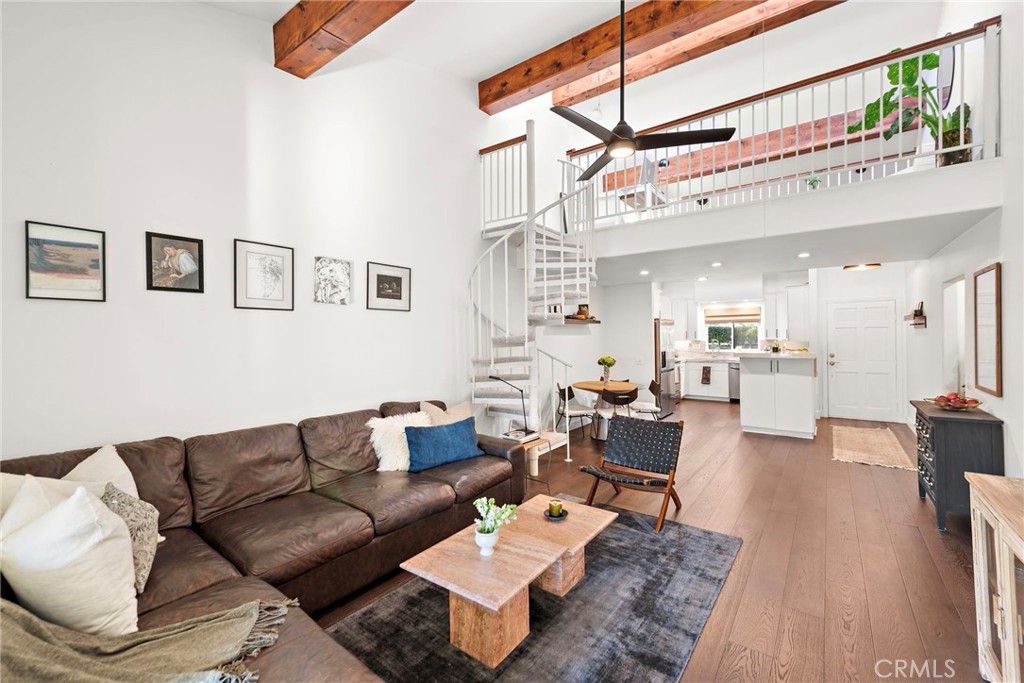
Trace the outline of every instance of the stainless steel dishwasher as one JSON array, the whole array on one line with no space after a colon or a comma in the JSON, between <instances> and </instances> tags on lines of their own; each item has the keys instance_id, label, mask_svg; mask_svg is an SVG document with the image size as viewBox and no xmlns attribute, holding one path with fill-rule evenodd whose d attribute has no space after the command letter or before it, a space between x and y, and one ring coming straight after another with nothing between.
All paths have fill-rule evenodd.
<instances>
[{"instance_id":1,"label":"stainless steel dishwasher","mask_svg":"<svg viewBox=\"0 0 1024 683\"><path fill-rule=\"evenodd\" d=\"M730 402L740 402L740 367L739 362L729 362L729 396Z\"/></svg>"}]
</instances>

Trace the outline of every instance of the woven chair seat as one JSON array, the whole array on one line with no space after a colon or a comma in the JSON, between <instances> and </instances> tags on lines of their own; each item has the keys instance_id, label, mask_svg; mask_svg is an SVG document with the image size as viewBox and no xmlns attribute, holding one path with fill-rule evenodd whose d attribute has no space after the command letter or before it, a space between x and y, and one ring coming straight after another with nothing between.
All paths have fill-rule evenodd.
<instances>
[{"instance_id":1,"label":"woven chair seat","mask_svg":"<svg viewBox=\"0 0 1024 683\"><path fill-rule=\"evenodd\" d=\"M668 482L666 479L658 478L648 478L616 472L600 467L586 465L580 467L581 472L587 473L607 482L621 484L636 486L642 486L650 488L666 488Z\"/></svg>"}]
</instances>

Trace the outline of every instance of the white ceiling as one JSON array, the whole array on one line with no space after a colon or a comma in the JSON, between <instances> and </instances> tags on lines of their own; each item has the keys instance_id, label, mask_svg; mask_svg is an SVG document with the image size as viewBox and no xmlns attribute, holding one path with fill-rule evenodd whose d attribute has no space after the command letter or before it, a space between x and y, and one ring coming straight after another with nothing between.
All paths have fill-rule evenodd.
<instances>
[{"instance_id":1,"label":"white ceiling","mask_svg":"<svg viewBox=\"0 0 1024 683\"><path fill-rule=\"evenodd\" d=\"M372 51L380 55L413 62L476 82L493 75L617 15L618 3L613 1L575 0L417 0L358 44L360 49ZM272 24L296 3L271 0L264 2L222 0L206 4ZM638 0L627 2L627 8L640 4ZM344 62L344 54L335 61Z\"/></svg>"},{"instance_id":2,"label":"white ceiling","mask_svg":"<svg viewBox=\"0 0 1024 683\"><path fill-rule=\"evenodd\" d=\"M726 280L799 269L831 267L868 262L894 262L927 259L990 213L988 209L844 228L800 233L651 253L599 259L597 269L600 285L613 285L646 282L672 282L693 280L702 275L714 280ZM796 258L799 252L809 252L811 256L805 259ZM711 268L711 262L722 262L721 268ZM640 276L640 270L650 271L647 276Z\"/></svg>"}]
</instances>

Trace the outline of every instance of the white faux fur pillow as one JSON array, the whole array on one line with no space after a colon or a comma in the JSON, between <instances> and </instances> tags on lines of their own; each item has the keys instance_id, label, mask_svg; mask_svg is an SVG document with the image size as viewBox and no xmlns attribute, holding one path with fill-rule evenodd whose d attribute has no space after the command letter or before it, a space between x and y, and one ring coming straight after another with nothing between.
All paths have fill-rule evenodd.
<instances>
[{"instance_id":1,"label":"white faux fur pillow","mask_svg":"<svg viewBox=\"0 0 1024 683\"><path fill-rule=\"evenodd\" d=\"M428 415L433 426L437 426L451 424L462 421L473 415L473 406L468 402L464 402L455 406L451 407L446 411L431 403L425 401L420 403L420 410Z\"/></svg>"},{"instance_id":2,"label":"white faux fur pillow","mask_svg":"<svg viewBox=\"0 0 1024 683\"><path fill-rule=\"evenodd\" d=\"M408 426L427 427L432 425L429 416L423 411L382 418L372 418L366 423L371 429L371 442L378 459L378 471L408 471L410 463L410 456L404 428Z\"/></svg>"}]
</instances>

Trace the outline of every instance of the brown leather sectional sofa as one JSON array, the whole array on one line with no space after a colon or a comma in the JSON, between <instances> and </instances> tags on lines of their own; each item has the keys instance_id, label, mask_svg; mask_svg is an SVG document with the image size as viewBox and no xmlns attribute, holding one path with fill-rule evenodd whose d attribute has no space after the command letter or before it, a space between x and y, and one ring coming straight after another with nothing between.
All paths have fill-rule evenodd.
<instances>
[{"instance_id":1,"label":"brown leather sectional sofa","mask_svg":"<svg viewBox=\"0 0 1024 683\"><path fill-rule=\"evenodd\" d=\"M401 562L473 522L472 500L484 496L518 504L524 498L524 452L520 445L485 435L478 438L485 455L416 473L379 472L366 423L370 418L418 411L418 403L390 402L369 410L305 419L297 425L280 424L184 439L165 437L117 445L117 450L133 474L141 498L158 508L163 537L145 590L139 597L140 630L235 606L251 599L298 598L305 612L315 615L355 591L396 570ZM276 643L251 662L263 683L311 681L360 681L378 678L324 633L308 615L292 610ZM60 478L97 449L93 448L0 461L3 472Z\"/></svg>"}]
</instances>

